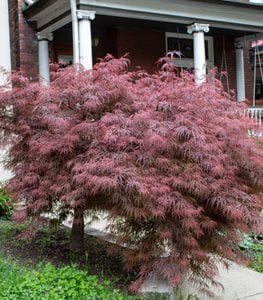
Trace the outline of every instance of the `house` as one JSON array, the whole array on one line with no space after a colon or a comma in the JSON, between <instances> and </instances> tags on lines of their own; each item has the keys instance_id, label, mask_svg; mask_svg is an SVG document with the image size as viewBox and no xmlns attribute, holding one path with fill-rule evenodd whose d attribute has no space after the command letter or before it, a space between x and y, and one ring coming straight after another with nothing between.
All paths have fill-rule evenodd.
<instances>
[{"instance_id":1,"label":"house","mask_svg":"<svg viewBox=\"0 0 263 300\"><path fill-rule=\"evenodd\" d=\"M6 46L0 48L0 66L15 69L19 69L32 80L39 78L46 84L49 80L49 62L57 62L65 64L81 62L86 68L91 68L97 57L103 57L107 52L119 57L129 51L134 68L138 65L150 72L156 71L155 63L159 57L163 56L169 51L177 50L183 54L174 61L178 68L195 68L197 81L202 81L207 70L216 66L220 72L225 70L229 76L224 75L220 76L227 90L235 89L238 102L248 98L254 107L263 105L262 66L261 62L263 51L263 0L250 1L246 0L206 0L202 1L192 0L135 0L131 1L125 0L14 0L1 0L1 34L4 38ZM9 10L10 33L8 27L7 10Z\"/></svg>"}]
</instances>

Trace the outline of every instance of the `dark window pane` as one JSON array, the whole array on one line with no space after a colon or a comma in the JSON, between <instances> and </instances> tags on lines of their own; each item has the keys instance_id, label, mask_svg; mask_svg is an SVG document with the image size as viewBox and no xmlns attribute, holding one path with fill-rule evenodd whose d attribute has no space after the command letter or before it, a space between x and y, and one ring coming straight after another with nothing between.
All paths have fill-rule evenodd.
<instances>
[{"instance_id":1,"label":"dark window pane","mask_svg":"<svg viewBox=\"0 0 263 300\"><path fill-rule=\"evenodd\" d=\"M168 51L172 51L174 50L179 51L183 54L182 57L183 58L193 59L194 58L193 41L192 39L179 38L175 37L168 37L167 39L167 43ZM206 55L206 59L208 59L208 41L205 41L205 47Z\"/></svg>"}]
</instances>

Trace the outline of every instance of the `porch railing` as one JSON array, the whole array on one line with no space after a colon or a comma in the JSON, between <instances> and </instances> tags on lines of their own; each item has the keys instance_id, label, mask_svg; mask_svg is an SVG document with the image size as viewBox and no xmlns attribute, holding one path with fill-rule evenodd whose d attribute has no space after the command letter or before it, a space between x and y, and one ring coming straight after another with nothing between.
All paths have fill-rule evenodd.
<instances>
[{"instance_id":1,"label":"porch railing","mask_svg":"<svg viewBox=\"0 0 263 300\"><path fill-rule=\"evenodd\" d=\"M253 130L252 128L250 134L253 135L263 138L263 124L262 126L263 120L263 106L261 107L249 107L247 111L247 115L251 118L253 119L254 123Z\"/></svg>"}]
</instances>

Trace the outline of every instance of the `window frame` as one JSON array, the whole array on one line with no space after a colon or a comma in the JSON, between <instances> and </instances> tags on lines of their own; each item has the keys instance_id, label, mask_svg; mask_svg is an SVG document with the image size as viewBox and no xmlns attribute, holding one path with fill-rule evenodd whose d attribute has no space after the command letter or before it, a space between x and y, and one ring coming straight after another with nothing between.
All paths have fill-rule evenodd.
<instances>
[{"instance_id":1,"label":"window frame","mask_svg":"<svg viewBox=\"0 0 263 300\"><path fill-rule=\"evenodd\" d=\"M211 69L214 68L214 48L213 37L211 36L204 36L206 42L207 40L208 46L208 58L206 61L207 68ZM168 38L186 39L193 40L193 35L180 33L170 32L166 32L165 35L166 53L170 50L179 50L177 49L168 49ZM174 64L178 67L185 68L194 68L194 59L190 58L176 57L174 60Z\"/></svg>"}]
</instances>

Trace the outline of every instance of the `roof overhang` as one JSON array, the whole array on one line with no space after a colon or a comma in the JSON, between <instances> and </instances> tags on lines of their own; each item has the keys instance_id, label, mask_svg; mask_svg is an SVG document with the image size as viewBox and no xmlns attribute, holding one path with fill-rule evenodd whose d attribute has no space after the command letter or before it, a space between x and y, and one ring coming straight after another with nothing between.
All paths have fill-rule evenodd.
<instances>
[{"instance_id":1,"label":"roof overhang","mask_svg":"<svg viewBox=\"0 0 263 300\"><path fill-rule=\"evenodd\" d=\"M237 1L195 0L132 0L134 1L126 0L77 0L77 8L95 11L99 15L103 15L166 22L188 24L195 22L202 22L209 23L211 27L224 28L239 30L246 32L263 32L263 6L261 5ZM63 26L71 21L70 0L38 0L23 10L28 21L35 22L37 31L53 31Z\"/></svg>"}]
</instances>

